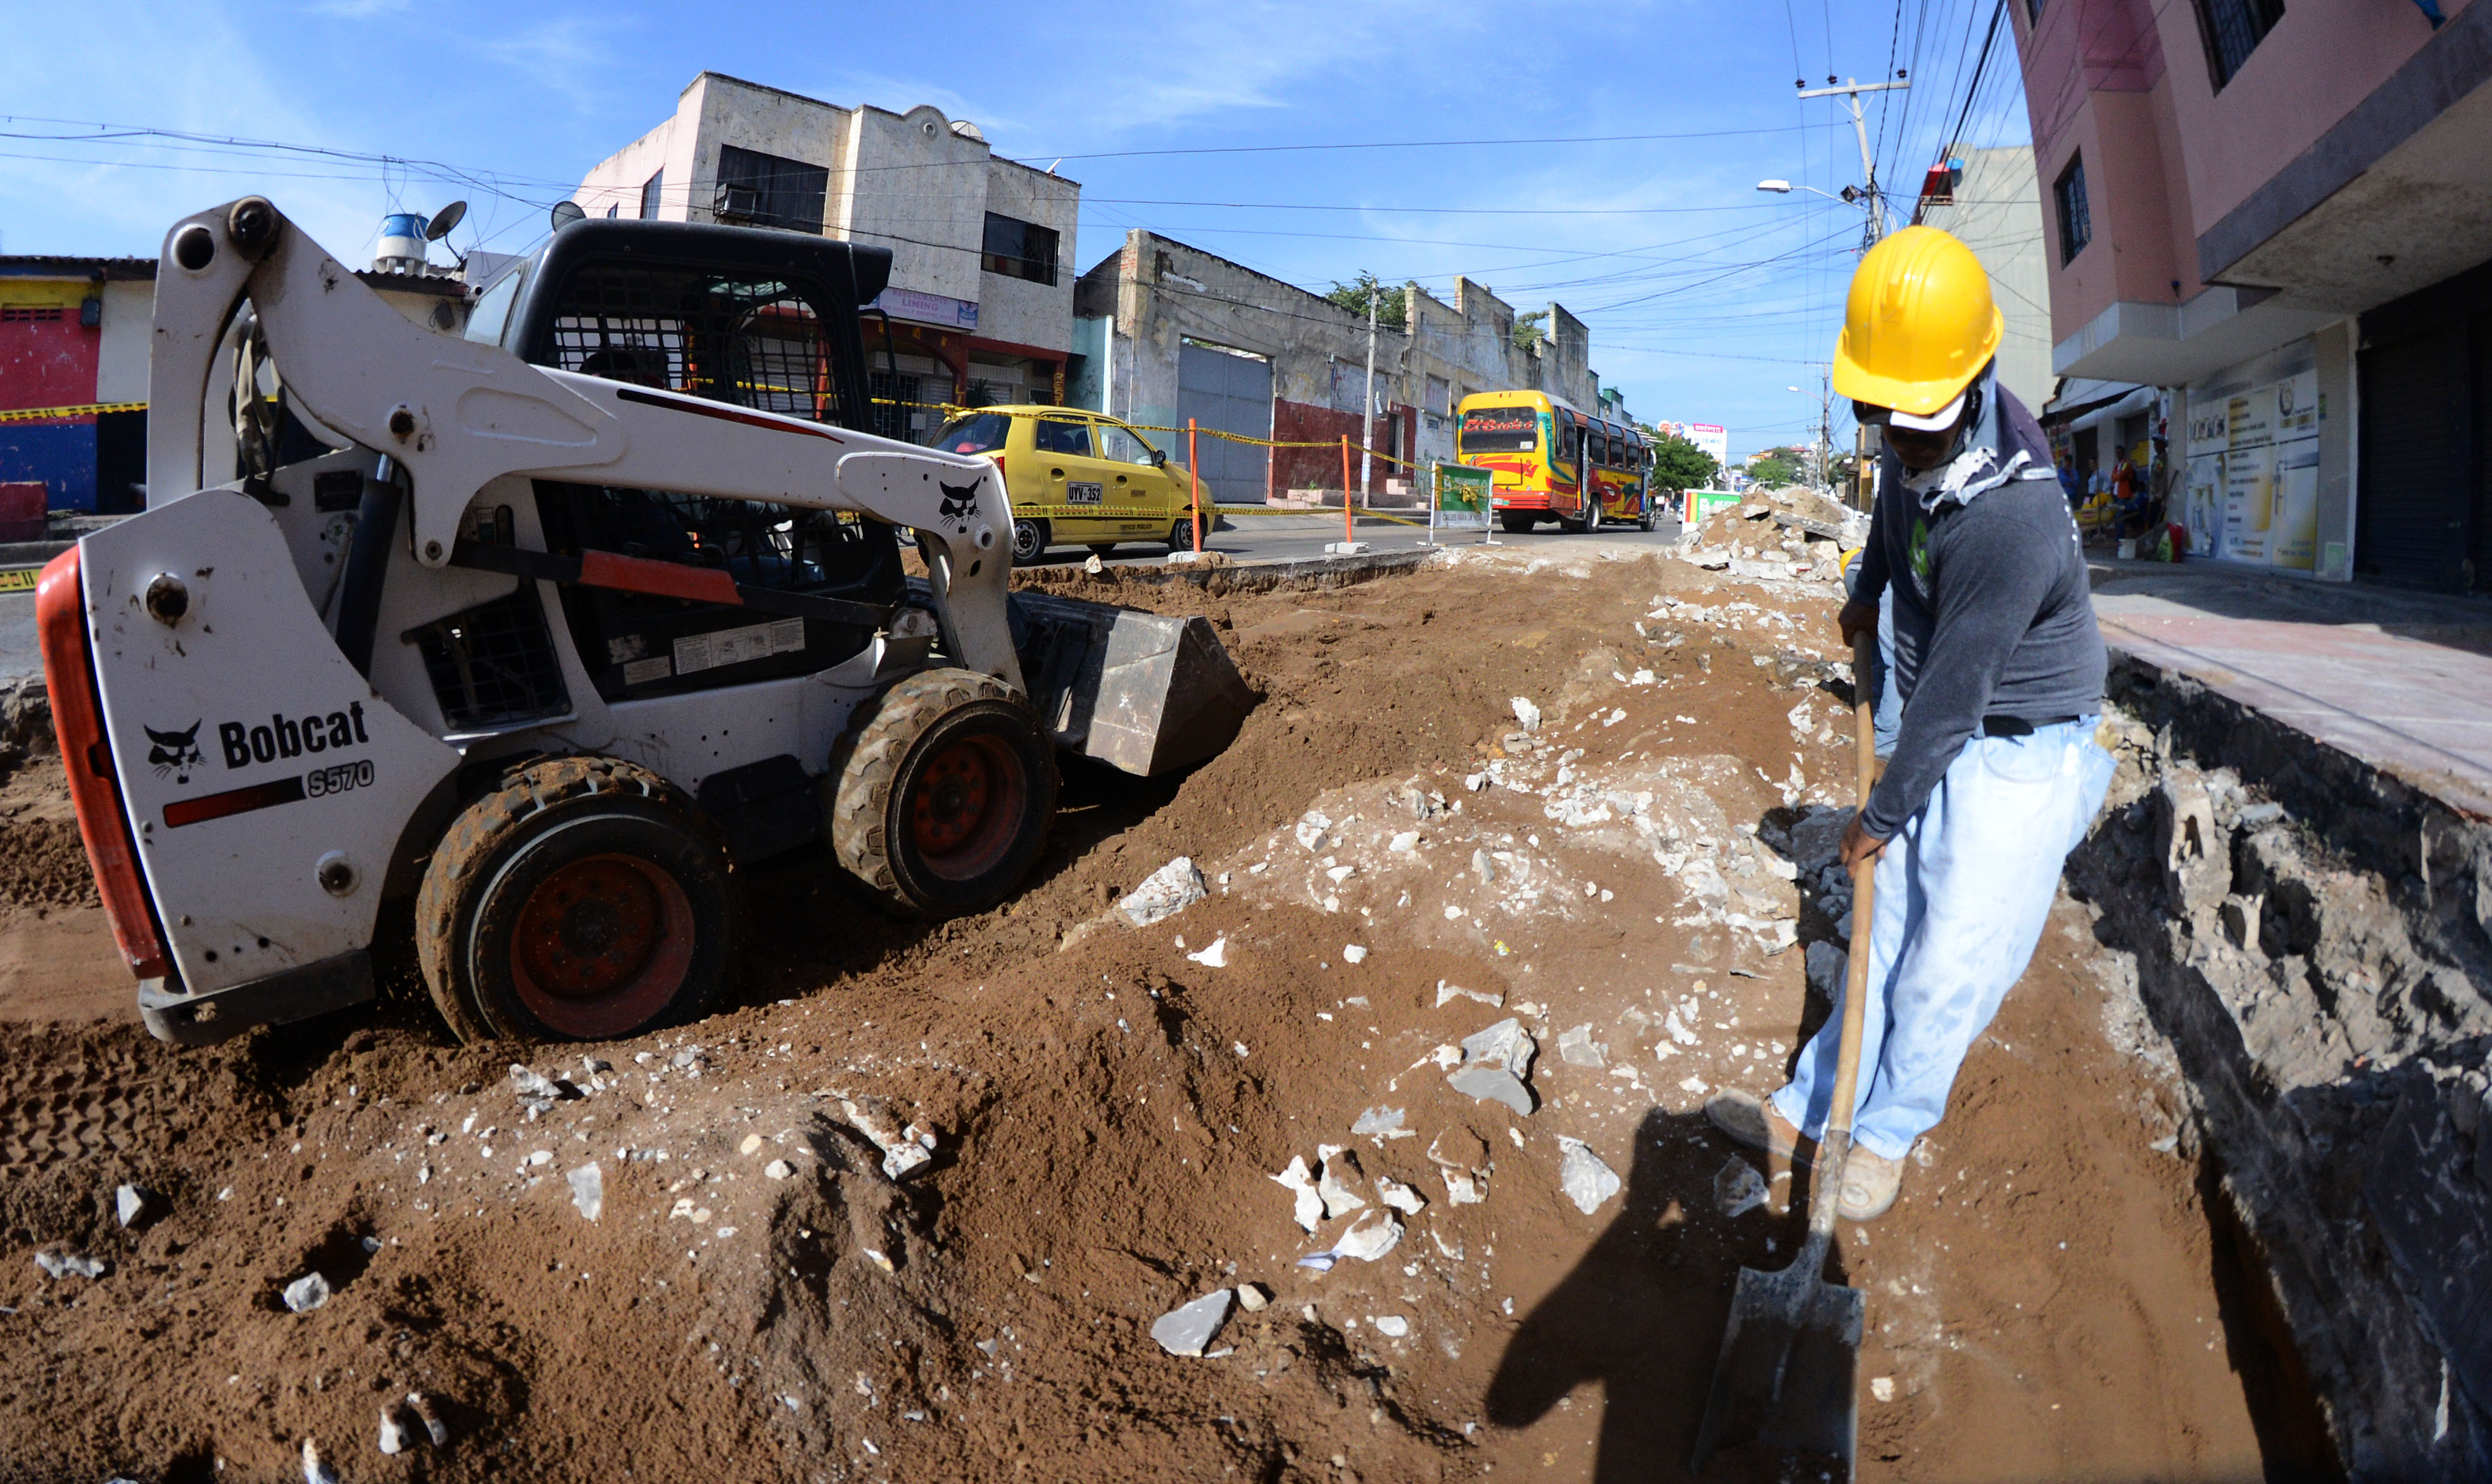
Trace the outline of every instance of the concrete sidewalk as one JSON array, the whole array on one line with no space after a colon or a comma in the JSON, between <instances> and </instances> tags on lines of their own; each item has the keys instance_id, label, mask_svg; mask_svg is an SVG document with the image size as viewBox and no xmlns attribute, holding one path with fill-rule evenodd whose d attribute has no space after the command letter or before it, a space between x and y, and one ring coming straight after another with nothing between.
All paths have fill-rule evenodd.
<instances>
[{"instance_id":1,"label":"concrete sidewalk","mask_svg":"<svg viewBox=\"0 0 2492 1484\"><path fill-rule=\"evenodd\" d=\"M2092 564L2094 605L2107 643L2118 653L2163 670L2177 671L2327 746L2358 758L2468 816L2492 817L2492 601L2473 597L2321 583L2204 565L2096 561Z\"/></svg>"}]
</instances>

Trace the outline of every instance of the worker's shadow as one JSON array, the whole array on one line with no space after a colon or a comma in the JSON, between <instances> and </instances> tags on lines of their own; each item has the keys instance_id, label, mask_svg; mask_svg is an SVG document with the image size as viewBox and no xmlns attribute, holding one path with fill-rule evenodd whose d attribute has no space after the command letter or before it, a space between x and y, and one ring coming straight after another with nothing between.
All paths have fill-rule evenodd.
<instances>
[{"instance_id":1,"label":"worker's shadow","mask_svg":"<svg viewBox=\"0 0 2492 1484\"><path fill-rule=\"evenodd\" d=\"M1781 1215L1765 1208L1725 1219L1714 1204L1714 1178L1735 1152L1762 1169L1762 1158L1736 1149L1698 1113L1673 1114L1655 1109L1639 1125L1621 1203L1609 1227L1564 1280L1533 1308L1515 1330L1490 1385L1485 1410L1493 1426L1521 1429L1536 1423L1589 1380L1601 1383L1604 1406L1592 1479L1601 1484L1690 1478L1689 1454L1710 1383L1739 1265L1777 1270L1794 1259L1805 1225L1801 1207ZM1725 1453L1707 1466L1706 1480L1739 1479L1768 1461ZM1804 1171L1795 1197L1807 1197Z\"/></svg>"}]
</instances>

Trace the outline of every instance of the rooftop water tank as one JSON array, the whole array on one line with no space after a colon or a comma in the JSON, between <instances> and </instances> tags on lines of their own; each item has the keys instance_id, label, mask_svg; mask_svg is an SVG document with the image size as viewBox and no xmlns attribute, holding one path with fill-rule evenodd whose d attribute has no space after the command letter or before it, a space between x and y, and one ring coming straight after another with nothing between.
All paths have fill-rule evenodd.
<instances>
[{"instance_id":1,"label":"rooftop water tank","mask_svg":"<svg viewBox=\"0 0 2492 1484\"><path fill-rule=\"evenodd\" d=\"M418 213L392 213L384 216L372 267L377 272L420 275L426 270L428 218Z\"/></svg>"}]
</instances>

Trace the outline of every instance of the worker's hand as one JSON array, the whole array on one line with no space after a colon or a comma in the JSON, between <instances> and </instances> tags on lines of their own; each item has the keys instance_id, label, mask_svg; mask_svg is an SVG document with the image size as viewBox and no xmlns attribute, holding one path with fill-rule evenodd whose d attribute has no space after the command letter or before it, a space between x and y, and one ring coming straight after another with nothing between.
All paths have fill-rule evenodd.
<instances>
[{"instance_id":1,"label":"worker's hand","mask_svg":"<svg viewBox=\"0 0 2492 1484\"><path fill-rule=\"evenodd\" d=\"M1881 858L1887 842L1883 839L1871 836L1865 830L1859 815L1855 813L1846 830L1841 843L1840 859L1847 870L1865 860L1874 862Z\"/></svg>"},{"instance_id":2,"label":"worker's hand","mask_svg":"<svg viewBox=\"0 0 2492 1484\"><path fill-rule=\"evenodd\" d=\"M1843 642L1847 647L1852 644L1856 634L1865 633L1875 636L1878 628L1879 609L1876 604L1854 600L1847 602L1836 617Z\"/></svg>"}]
</instances>

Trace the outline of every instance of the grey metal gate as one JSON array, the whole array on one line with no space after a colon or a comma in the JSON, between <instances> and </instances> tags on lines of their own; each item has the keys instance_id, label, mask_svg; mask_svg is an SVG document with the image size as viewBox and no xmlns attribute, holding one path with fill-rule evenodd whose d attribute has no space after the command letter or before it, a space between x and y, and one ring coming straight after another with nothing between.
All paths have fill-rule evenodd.
<instances>
[{"instance_id":1,"label":"grey metal gate","mask_svg":"<svg viewBox=\"0 0 2492 1484\"><path fill-rule=\"evenodd\" d=\"M1189 343L1180 344L1177 424L1191 418L1201 427L1261 438L1271 436L1273 372L1269 362ZM1263 447L1206 437L1199 439L1200 471L1207 497L1225 502L1261 504L1266 496L1270 450ZM1183 432L1173 437L1172 459L1181 463L1186 457Z\"/></svg>"}]
</instances>

